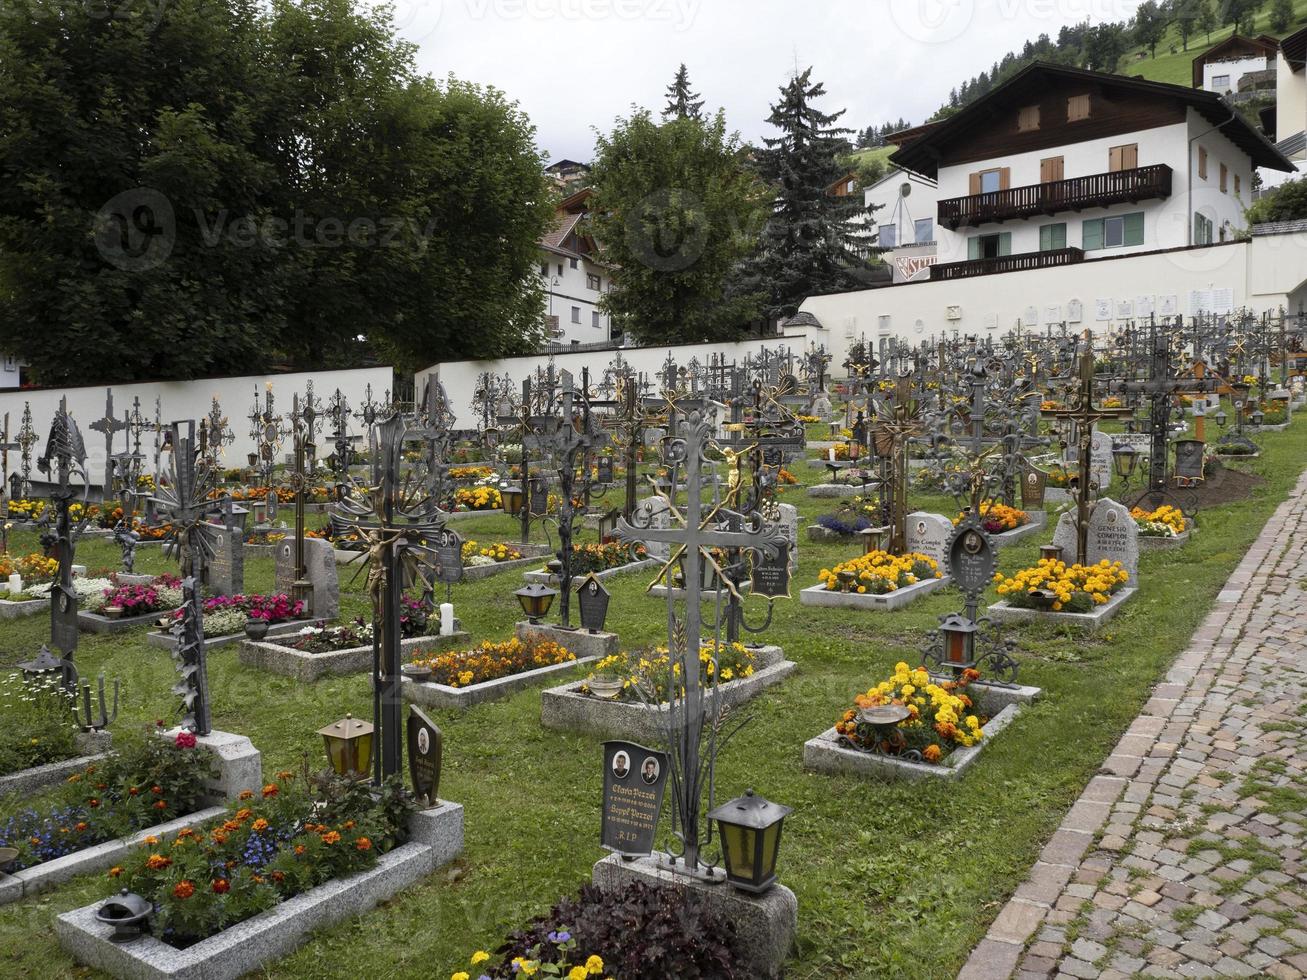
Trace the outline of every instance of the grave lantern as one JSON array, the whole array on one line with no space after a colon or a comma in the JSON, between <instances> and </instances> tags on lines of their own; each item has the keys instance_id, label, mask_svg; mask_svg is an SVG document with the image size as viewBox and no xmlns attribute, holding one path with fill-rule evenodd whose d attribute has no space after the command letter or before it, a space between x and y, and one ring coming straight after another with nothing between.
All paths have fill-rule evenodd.
<instances>
[{"instance_id":1,"label":"grave lantern","mask_svg":"<svg viewBox=\"0 0 1307 980\"><path fill-rule=\"evenodd\" d=\"M1222 409L1218 409L1213 417L1218 426L1224 428L1228 420L1228 414Z\"/></svg>"},{"instance_id":2,"label":"grave lantern","mask_svg":"<svg viewBox=\"0 0 1307 980\"><path fill-rule=\"evenodd\" d=\"M864 542L864 554L869 554L875 551L883 549L886 536L891 529L887 527L868 527L859 532Z\"/></svg>"},{"instance_id":3,"label":"grave lantern","mask_svg":"<svg viewBox=\"0 0 1307 980\"><path fill-rule=\"evenodd\" d=\"M341 777L365 778L371 769L374 726L367 722L355 719L348 713L344 719L320 729L318 733L323 736L327 754L333 770Z\"/></svg>"},{"instance_id":4,"label":"grave lantern","mask_svg":"<svg viewBox=\"0 0 1307 980\"><path fill-rule=\"evenodd\" d=\"M1118 477L1128 481L1136 469L1139 453L1133 445L1128 443L1121 443L1113 446L1112 455L1115 471Z\"/></svg>"},{"instance_id":5,"label":"grave lantern","mask_svg":"<svg viewBox=\"0 0 1307 980\"><path fill-rule=\"evenodd\" d=\"M533 625L539 625L541 618L547 614L552 605L554 598L559 594L558 590L538 583L534 583L525 586L514 593L529 621Z\"/></svg>"},{"instance_id":6,"label":"grave lantern","mask_svg":"<svg viewBox=\"0 0 1307 980\"><path fill-rule=\"evenodd\" d=\"M774 884L783 820L791 811L790 807L770 802L748 790L745 795L720 805L707 814L707 818L717 822L722 842L722 848L727 880L737 888L752 893L764 893Z\"/></svg>"},{"instance_id":7,"label":"grave lantern","mask_svg":"<svg viewBox=\"0 0 1307 980\"><path fill-rule=\"evenodd\" d=\"M945 662L956 672L974 666L974 648L977 626L969 619L956 613L951 613L942 621L940 629L943 640Z\"/></svg>"},{"instance_id":8,"label":"grave lantern","mask_svg":"<svg viewBox=\"0 0 1307 980\"><path fill-rule=\"evenodd\" d=\"M1260 428L1264 422L1265 416L1264 412L1258 407L1250 414L1250 421L1255 428Z\"/></svg>"},{"instance_id":9,"label":"grave lantern","mask_svg":"<svg viewBox=\"0 0 1307 980\"><path fill-rule=\"evenodd\" d=\"M501 489L501 499L504 512L510 516L520 516L523 504L523 491L520 487L510 486Z\"/></svg>"},{"instance_id":10,"label":"grave lantern","mask_svg":"<svg viewBox=\"0 0 1307 980\"><path fill-rule=\"evenodd\" d=\"M1063 547L1055 544L1046 544L1040 546L1039 551L1041 560L1061 561L1063 557Z\"/></svg>"}]
</instances>

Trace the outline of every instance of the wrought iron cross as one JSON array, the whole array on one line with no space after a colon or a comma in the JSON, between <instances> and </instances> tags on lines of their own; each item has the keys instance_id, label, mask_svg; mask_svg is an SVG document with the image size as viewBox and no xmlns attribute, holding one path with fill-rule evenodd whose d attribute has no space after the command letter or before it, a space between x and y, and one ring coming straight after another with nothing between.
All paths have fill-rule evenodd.
<instances>
[{"instance_id":1,"label":"wrought iron cross","mask_svg":"<svg viewBox=\"0 0 1307 980\"><path fill-rule=\"evenodd\" d=\"M116 433L128 428L128 422L115 417L112 388L106 388L106 398L105 415L91 424L90 428L102 434L105 438L105 474L102 486L102 498L107 501L112 495L113 455L112 447Z\"/></svg>"}]
</instances>

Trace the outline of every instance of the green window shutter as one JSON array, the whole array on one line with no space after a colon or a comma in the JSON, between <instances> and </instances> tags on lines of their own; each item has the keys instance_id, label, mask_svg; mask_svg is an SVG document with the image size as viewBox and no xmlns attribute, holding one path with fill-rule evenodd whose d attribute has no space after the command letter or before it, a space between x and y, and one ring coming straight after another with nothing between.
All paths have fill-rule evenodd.
<instances>
[{"instance_id":1,"label":"green window shutter","mask_svg":"<svg viewBox=\"0 0 1307 980\"><path fill-rule=\"evenodd\" d=\"M979 236L973 236L968 239L968 260L978 260L981 256L981 245Z\"/></svg>"},{"instance_id":2,"label":"green window shutter","mask_svg":"<svg viewBox=\"0 0 1307 980\"><path fill-rule=\"evenodd\" d=\"M1201 245L1207 243L1204 231L1204 219L1202 215L1196 212L1193 217L1193 238L1194 244Z\"/></svg>"},{"instance_id":3,"label":"green window shutter","mask_svg":"<svg viewBox=\"0 0 1307 980\"><path fill-rule=\"evenodd\" d=\"M1099 249L1103 248L1103 219L1090 219L1082 222L1082 248L1086 251Z\"/></svg>"},{"instance_id":4,"label":"green window shutter","mask_svg":"<svg viewBox=\"0 0 1307 980\"><path fill-rule=\"evenodd\" d=\"M1048 251L1066 248L1066 227L1065 222L1041 226L1040 231L1040 251Z\"/></svg>"},{"instance_id":5,"label":"green window shutter","mask_svg":"<svg viewBox=\"0 0 1307 980\"><path fill-rule=\"evenodd\" d=\"M1006 256L1011 254L1011 232L1002 232L999 237L999 247L998 254L1001 256Z\"/></svg>"},{"instance_id":6,"label":"green window shutter","mask_svg":"<svg viewBox=\"0 0 1307 980\"><path fill-rule=\"evenodd\" d=\"M1065 249L1067 244L1066 234L1067 228L1065 223L1060 223L1054 226L1054 231L1053 236L1055 249Z\"/></svg>"},{"instance_id":7,"label":"green window shutter","mask_svg":"<svg viewBox=\"0 0 1307 980\"><path fill-rule=\"evenodd\" d=\"M1135 212L1124 215L1124 245L1129 246L1140 245L1144 244L1144 212Z\"/></svg>"}]
</instances>

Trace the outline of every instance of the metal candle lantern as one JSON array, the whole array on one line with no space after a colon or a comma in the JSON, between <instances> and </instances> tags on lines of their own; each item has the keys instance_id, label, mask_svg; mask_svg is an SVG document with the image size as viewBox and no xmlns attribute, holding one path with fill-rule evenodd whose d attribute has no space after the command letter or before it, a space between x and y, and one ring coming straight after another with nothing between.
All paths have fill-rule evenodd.
<instances>
[{"instance_id":1,"label":"metal candle lantern","mask_svg":"<svg viewBox=\"0 0 1307 980\"><path fill-rule=\"evenodd\" d=\"M1225 427L1228 420L1228 414L1222 409L1218 409L1214 416L1214 419L1219 427Z\"/></svg>"},{"instance_id":2,"label":"metal candle lantern","mask_svg":"<svg viewBox=\"0 0 1307 980\"><path fill-rule=\"evenodd\" d=\"M510 486L501 489L501 501L505 513L510 516L519 516L523 506L523 491L520 487Z\"/></svg>"},{"instance_id":3,"label":"metal candle lantern","mask_svg":"<svg viewBox=\"0 0 1307 980\"><path fill-rule=\"evenodd\" d=\"M355 719L348 713L344 719L320 729L318 733L323 736L327 754L333 770L339 775L357 778L366 778L371 768L374 728L371 723Z\"/></svg>"},{"instance_id":4,"label":"metal candle lantern","mask_svg":"<svg viewBox=\"0 0 1307 980\"><path fill-rule=\"evenodd\" d=\"M1122 479L1128 481L1133 474L1137 465L1139 453L1135 447L1128 443L1122 443L1114 446L1112 450L1112 454L1115 472Z\"/></svg>"},{"instance_id":5,"label":"metal candle lantern","mask_svg":"<svg viewBox=\"0 0 1307 980\"><path fill-rule=\"evenodd\" d=\"M1250 415L1250 421L1254 427L1259 428L1261 427L1265 419L1265 415L1260 408L1256 408Z\"/></svg>"},{"instance_id":6,"label":"metal candle lantern","mask_svg":"<svg viewBox=\"0 0 1307 980\"><path fill-rule=\"evenodd\" d=\"M869 554L875 551L883 550L885 539L891 528L886 527L868 527L859 532L864 542L864 553Z\"/></svg>"},{"instance_id":7,"label":"metal candle lantern","mask_svg":"<svg viewBox=\"0 0 1307 980\"><path fill-rule=\"evenodd\" d=\"M539 625L541 618L547 615L555 597L559 594L558 590L536 583L525 586L514 593L529 621L532 625Z\"/></svg>"},{"instance_id":8,"label":"metal candle lantern","mask_svg":"<svg viewBox=\"0 0 1307 980\"><path fill-rule=\"evenodd\" d=\"M941 623L940 630L943 636L945 660L948 665L959 671L974 666L974 648L977 625L967 618L956 613L951 613Z\"/></svg>"},{"instance_id":9,"label":"metal candle lantern","mask_svg":"<svg viewBox=\"0 0 1307 980\"><path fill-rule=\"evenodd\" d=\"M748 790L744 796L727 802L709 812L706 817L717 822L721 838L727 880L737 888L752 893L764 893L774 884L783 820L793 811L790 807L770 802Z\"/></svg>"},{"instance_id":10,"label":"metal candle lantern","mask_svg":"<svg viewBox=\"0 0 1307 980\"><path fill-rule=\"evenodd\" d=\"M1063 558L1063 547L1053 544L1040 545L1039 551L1041 560L1061 561Z\"/></svg>"}]
</instances>

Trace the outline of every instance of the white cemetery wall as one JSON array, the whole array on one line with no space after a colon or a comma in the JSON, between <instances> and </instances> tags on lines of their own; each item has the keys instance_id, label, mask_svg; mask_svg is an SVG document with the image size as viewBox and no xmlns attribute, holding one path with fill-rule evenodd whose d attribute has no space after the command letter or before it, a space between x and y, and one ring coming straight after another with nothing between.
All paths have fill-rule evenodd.
<instances>
[{"instance_id":1,"label":"white cemetery wall","mask_svg":"<svg viewBox=\"0 0 1307 980\"><path fill-rule=\"evenodd\" d=\"M275 413L289 414L294 393L303 394L307 380L313 380L315 397L322 398L323 406L338 387L354 409L362 402L366 386L371 383L374 400L381 403L386 391L392 388L392 368L373 368L113 385L114 413L119 420L132 409L133 398L140 397L140 410L151 428L141 436L145 472L153 472L153 427L156 396L161 399L163 423L195 419L198 428L200 417L208 415L215 395L236 439L225 450L224 459L230 467L245 465L246 455L257 448L249 434L249 417L257 391L261 400L267 384L272 383ZM33 451L34 460L40 453L62 396L67 396L68 408L81 429L88 456L88 471L97 487L105 471L105 438L89 426L105 413L106 385L84 387L0 392L0 416L9 413L11 434L21 422L25 402L31 404L33 425L40 439ZM114 452L124 451L124 431L114 436ZM330 441L325 434L318 437L320 446ZM353 423L352 434L359 434L358 423ZM11 452L11 469L17 463ZM324 420L324 434L329 423Z\"/></svg>"}]
</instances>

